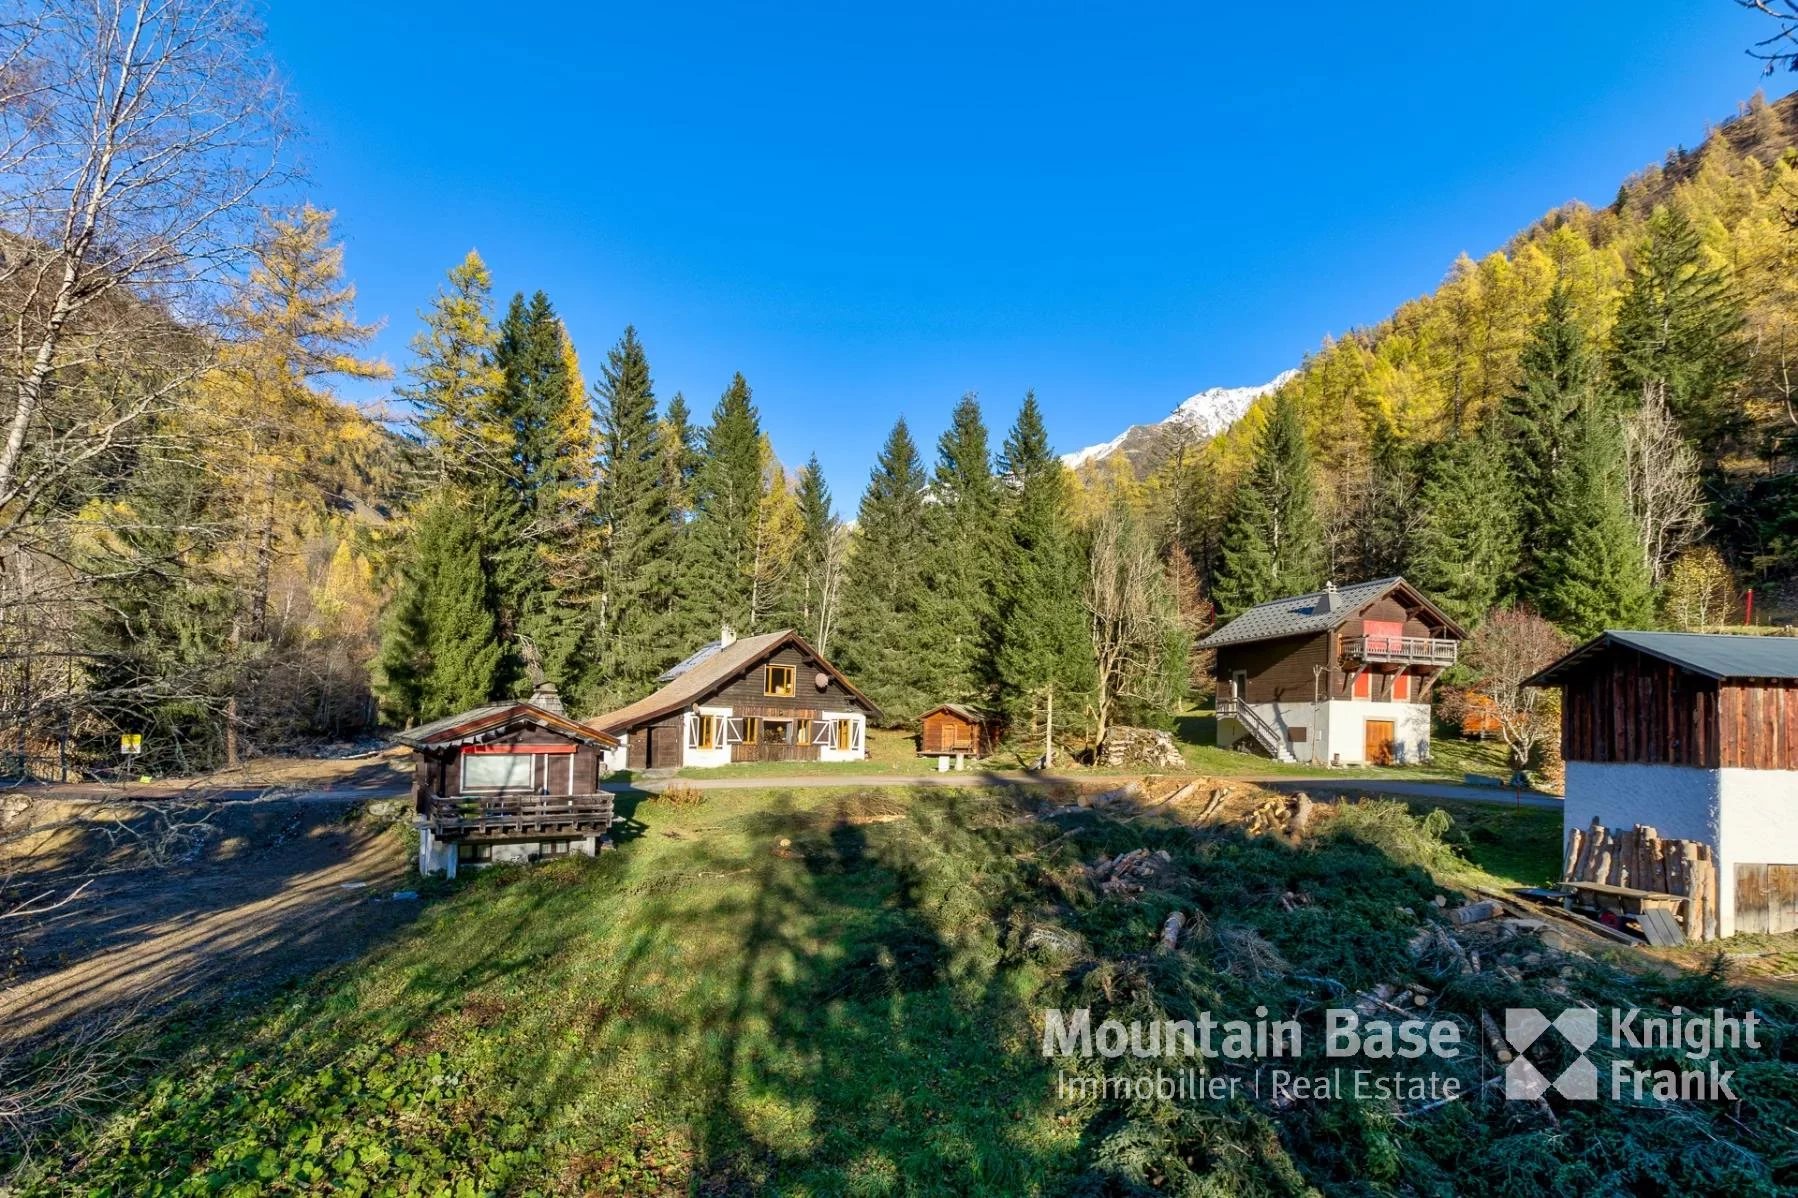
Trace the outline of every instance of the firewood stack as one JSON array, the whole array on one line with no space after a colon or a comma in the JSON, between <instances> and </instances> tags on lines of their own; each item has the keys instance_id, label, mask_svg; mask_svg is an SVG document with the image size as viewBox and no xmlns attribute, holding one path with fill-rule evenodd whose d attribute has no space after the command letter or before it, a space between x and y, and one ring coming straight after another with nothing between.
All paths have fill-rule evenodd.
<instances>
[{"instance_id":1,"label":"firewood stack","mask_svg":"<svg viewBox=\"0 0 1798 1198\"><path fill-rule=\"evenodd\" d=\"M1184 765L1184 759L1177 744L1169 733L1155 729L1113 725L1106 733L1098 755L1100 763L1112 769L1138 767L1161 769L1177 769Z\"/></svg>"},{"instance_id":2,"label":"firewood stack","mask_svg":"<svg viewBox=\"0 0 1798 1198\"><path fill-rule=\"evenodd\" d=\"M1703 842L1660 838L1653 827L1638 824L1631 830L1607 829L1595 817L1589 829L1570 829L1563 873L1564 881L1597 883L1688 897L1680 916L1687 939L1699 941L1717 938L1719 897L1715 857L1711 847Z\"/></svg>"}]
</instances>

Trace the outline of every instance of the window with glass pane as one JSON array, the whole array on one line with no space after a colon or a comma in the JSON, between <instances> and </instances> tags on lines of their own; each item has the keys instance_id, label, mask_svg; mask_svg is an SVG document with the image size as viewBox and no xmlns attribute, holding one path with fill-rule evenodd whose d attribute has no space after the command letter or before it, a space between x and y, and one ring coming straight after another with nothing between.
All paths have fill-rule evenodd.
<instances>
[{"instance_id":1,"label":"window with glass pane","mask_svg":"<svg viewBox=\"0 0 1798 1198\"><path fill-rule=\"evenodd\" d=\"M796 672L794 667L789 665L768 665L765 672L765 694L771 696L792 697L795 693Z\"/></svg>"},{"instance_id":2,"label":"window with glass pane","mask_svg":"<svg viewBox=\"0 0 1798 1198\"><path fill-rule=\"evenodd\" d=\"M527 754L468 754L463 757L463 787L467 790L531 790L533 781L533 757Z\"/></svg>"}]
</instances>

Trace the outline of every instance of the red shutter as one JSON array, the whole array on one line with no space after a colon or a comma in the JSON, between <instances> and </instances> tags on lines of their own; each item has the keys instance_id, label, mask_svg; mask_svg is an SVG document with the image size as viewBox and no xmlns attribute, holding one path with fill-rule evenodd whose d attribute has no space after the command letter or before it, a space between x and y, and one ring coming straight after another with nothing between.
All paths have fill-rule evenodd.
<instances>
[{"instance_id":1,"label":"red shutter","mask_svg":"<svg viewBox=\"0 0 1798 1198\"><path fill-rule=\"evenodd\" d=\"M1409 701L1410 695L1410 675L1406 673L1400 673L1393 679L1393 700L1398 701Z\"/></svg>"},{"instance_id":2,"label":"red shutter","mask_svg":"<svg viewBox=\"0 0 1798 1198\"><path fill-rule=\"evenodd\" d=\"M1358 699L1367 699L1371 697L1371 676L1364 671L1355 675L1353 689L1353 696Z\"/></svg>"}]
</instances>

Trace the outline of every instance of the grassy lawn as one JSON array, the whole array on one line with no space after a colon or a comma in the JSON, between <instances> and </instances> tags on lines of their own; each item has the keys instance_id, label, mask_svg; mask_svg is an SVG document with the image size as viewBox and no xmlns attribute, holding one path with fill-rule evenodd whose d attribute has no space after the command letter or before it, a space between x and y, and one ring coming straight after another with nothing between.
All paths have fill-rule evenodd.
<instances>
[{"instance_id":1,"label":"grassy lawn","mask_svg":"<svg viewBox=\"0 0 1798 1198\"><path fill-rule=\"evenodd\" d=\"M1426 765L1396 766L1346 766L1329 772L1338 776L1360 778L1461 781L1465 774L1476 773L1508 777L1507 754L1502 742L1466 740L1454 735L1440 735L1440 729L1431 742L1431 762ZM1176 738L1190 767L1196 772L1219 776L1302 776L1318 774L1322 768L1316 765L1279 763L1263 757L1216 746L1216 720L1210 711L1196 711L1175 718Z\"/></svg>"},{"instance_id":2,"label":"grassy lawn","mask_svg":"<svg viewBox=\"0 0 1798 1198\"><path fill-rule=\"evenodd\" d=\"M915 735L907 730L868 729L869 759L855 762L757 762L706 768L687 767L676 772L678 777L695 778L908 775L934 772L936 759L917 755ZM1215 747L1215 719L1207 711L1176 717L1174 735L1189 768L1196 773L1221 777L1266 776L1314 776L1320 767L1278 763L1261 756ZM1468 773L1508 776L1505 747L1497 741L1470 741L1447 735L1432 741L1432 762L1426 766L1394 767L1346 767L1332 772L1344 777L1459 781ZM997 770L1024 769L1028 757L1035 755L1009 744L981 764ZM1087 767L1064 755L1056 762L1056 774L1103 776L1124 772Z\"/></svg>"},{"instance_id":3,"label":"grassy lawn","mask_svg":"<svg viewBox=\"0 0 1798 1198\"><path fill-rule=\"evenodd\" d=\"M1554 1004L1560 958L1532 966L1508 949L1522 982L1411 958L1407 945L1446 878L1473 870L1523 880L1555 851L1540 813L1474 809L1447 836L1397 803L1355 803L1303 844L1148 816L1123 821L1089 809L1032 819L1028 800L991 792L713 791L691 806L651 798L626 808L628 838L601 859L487 870L447 886L405 933L365 959L254 1007L211 1014L149 1049L159 1062L90 1121L61 1127L18 1187L21 1194L795 1194L1140 1194L1774 1192L1791 1178L1789 1130L1798 1107L1798 1063L1773 1059L1743 1071L1751 1101L1673 1109L1571 1104L1556 1124L1482 1090L1479 1054L1443 1066L1477 1089L1469 1100L1417 1110L1385 1100L1274 1104L1248 1097L1180 1102L1059 1091L1055 1075L1137 1077L1144 1061L1042 1056L1042 1008L1092 1008L1092 1019L1239 1018L1260 1005L1315 1021L1328 996L1395 980L1427 980L1472 1045L1481 1009ZM1632 977L1596 965L1573 982L1582 1000L1737 1008L1745 999L1706 975ZM1167 866L1135 892L1103 893L1085 866L1135 847L1166 850ZM1175 954L1150 951L1168 912L1194 912L1195 929ZM1304 1041L1308 1062L1320 1063L1321 1025ZM1452 848L1464 831L1472 865Z\"/></svg>"},{"instance_id":4,"label":"grassy lawn","mask_svg":"<svg viewBox=\"0 0 1798 1198\"><path fill-rule=\"evenodd\" d=\"M1470 869L1455 872L1454 876L1478 884L1501 887L1551 885L1561 876L1562 814L1559 810L1528 807L1514 807L1434 800L1407 800L1406 805L1419 817L1436 808L1446 811L1455 822L1444 838L1468 862Z\"/></svg>"}]
</instances>

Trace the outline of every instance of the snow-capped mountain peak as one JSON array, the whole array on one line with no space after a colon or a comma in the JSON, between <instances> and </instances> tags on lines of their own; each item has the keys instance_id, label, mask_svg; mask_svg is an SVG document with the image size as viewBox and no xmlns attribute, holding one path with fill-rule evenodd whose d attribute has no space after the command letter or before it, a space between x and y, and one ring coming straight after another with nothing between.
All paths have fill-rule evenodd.
<instances>
[{"instance_id":1,"label":"snow-capped mountain peak","mask_svg":"<svg viewBox=\"0 0 1798 1198\"><path fill-rule=\"evenodd\" d=\"M1146 451L1166 441L1166 434L1177 429L1200 440L1207 440L1220 434L1241 418L1255 400L1275 390L1296 376L1297 370L1287 370L1266 383L1254 386L1229 388L1214 387L1192 395L1175 407L1171 414L1158 423L1131 426L1112 440L1062 455L1062 461L1071 469L1124 452L1137 464L1139 455L1131 450Z\"/></svg>"}]
</instances>

